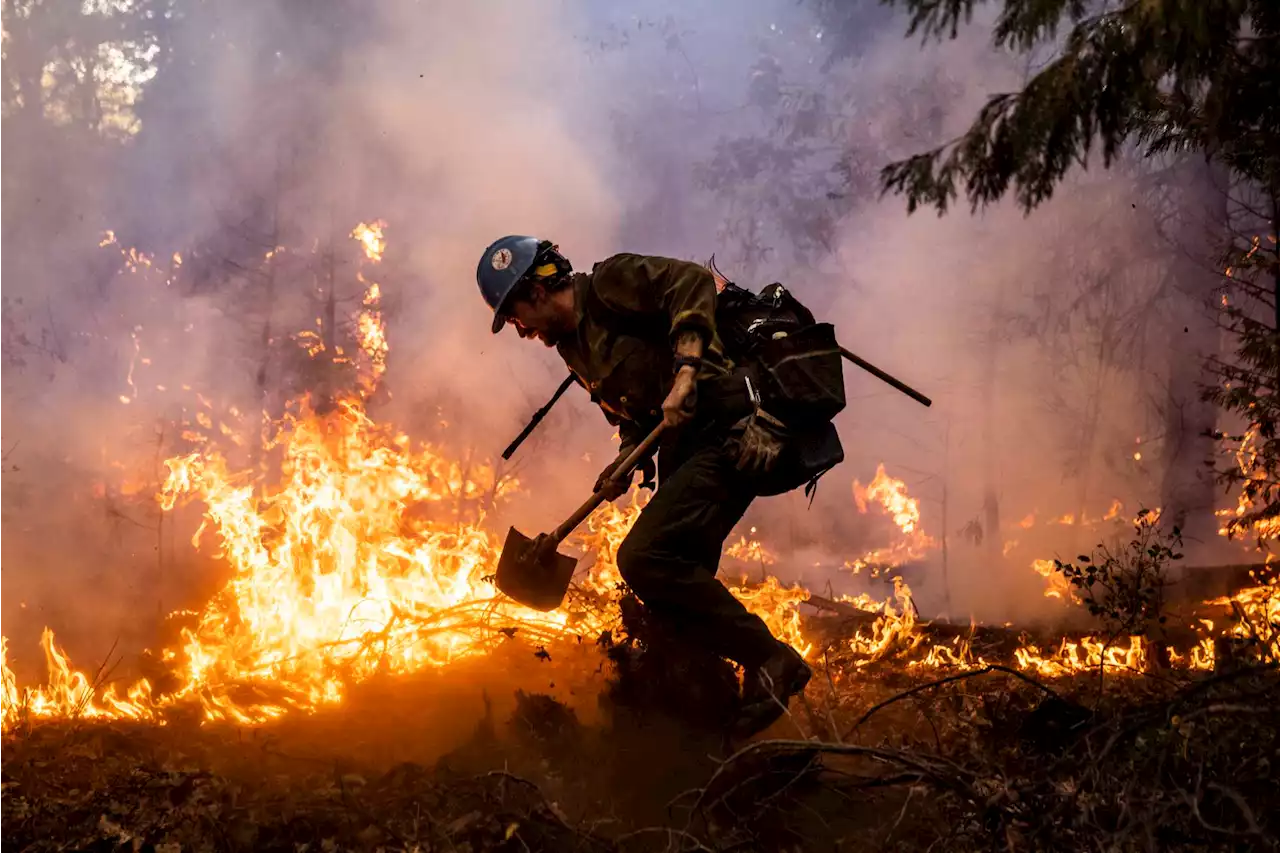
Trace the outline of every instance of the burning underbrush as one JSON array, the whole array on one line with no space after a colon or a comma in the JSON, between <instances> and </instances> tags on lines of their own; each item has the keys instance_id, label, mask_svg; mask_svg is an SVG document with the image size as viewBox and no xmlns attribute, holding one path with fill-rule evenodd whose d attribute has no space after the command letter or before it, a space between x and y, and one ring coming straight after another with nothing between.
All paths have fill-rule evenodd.
<instances>
[{"instance_id":1,"label":"burning underbrush","mask_svg":"<svg viewBox=\"0 0 1280 853\"><path fill-rule=\"evenodd\" d=\"M215 441L166 462L168 477L157 499L165 511L190 500L204 505L204 519L192 542L213 549L233 569L228 583L196 614L179 615L178 642L148 657L151 675L125 684L74 668L47 629L42 640L49 680L40 687L21 687L4 661L3 718L5 729L47 718L129 719L159 722L191 713L204 720L259 724L292 711L310 712L340 702L351 687L369 679L432 670L487 654L511 639L540 649L592 641L618 627L622 583L612 556L644 503L634 495L630 503L606 507L590 518L575 543L589 557L565 607L549 614L528 610L499 595L491 579L501 543L480 512L473 523L460 523L454 509L459 501L499 502L520 484L472 462L467 469L373 421L356 396L317 412L306 400L276 427L269 448L279 453L279 484L265 487L255 470L233 470ZM887 659L912 669L975 668L1000 662L1049 678L1105 667L1136 672L1173 668L1211 670L1225 639L1274 646L1279 606L1273 579L1204 605L1220 610L1218 623L1202 615L1183 630L1168 632L1168 646L1138 633L1058 637L1052 642L1002 629L1002 642L985 650L977 640L987 629L928 623L920 618L906 583L894 577L892 595L825 598L768 577L730 585L733 593L811 661L816 661L820 642L803 616L819 610L846 620L845 638L823 654L845 656L856 671ZM900 483L880 495L912 548L920 545L917 508L904 502ZM744 539L737 547L762 563L762 545Z\"/></svg>"},{"instance_id":2,"label":"burning underbrush","mask_svg":"<svg viewBox=\"0 0 1280 853\"><path fill-rule=\"evenodd\" d=\"M386 244L379 223L352 231L367 256L351 349L318 332L294 336L306 357L341 366L350 383L300 396L279 417L258 418L203 400L179 427L184 447L168 459L155 502L164 514L197 507L203 518L191 544L226 567L226 581L200 608L171 615L164 642L142 656L135 675L119 677L110 658L96 669L75 666L45 628L45 684L19 684L3 641L4 839L27 849L583 849L927 849L1162 849L1273 840L1274 791L1260 786L1276 760L1275 677L1280 610L1275 575L1259 574L1226 594L1161 609L1158 625L1098 618L1074 633L943 622L921 614L899 569L938 550L906 485L880 466L869 485L854 482L852 511L882 514L894 538L845 564L882 593L824 595L778 580L787 567L751 530L728 545L723 569L733 593L818 670L808 691L772 732L789 740L729 745L721 734L737 703L738 673L722 659L700 657L650 621L622 584L613 555L645 503L639 492L592 515L569 543L585 557L564 607L550 614L524 609L499 594L492 582L502 538L491 518L523 486L507 472L412 439L373 415L388 352L375 273ZM1062 608L1099 601L1094 617L1119 607L1130 566L1118 559L1102 575L1055 561L1036 562ZM1159 520L1143 514L1134 523L1139 542ZM132 364L122 406L138 400Z\"/></svg>"},{"instance_id":3,"label":"burning underbrush","mask_svg":"<svg viewBox=\"0 0 1280 853\"><path fill-rule=\"evenodd\" d=\"M745 746L724 741L724 723L736 709L739 676L723 659L699 657L652 623L621 585L612 556L643 504L640 498L604 508L587 522L575 543L588 557L565 607L549 615L525 610L500 597L490 582L499 541L478 512L473 523L459 523L458 501L493 506L520 485L474 463L466 469L374 422L357 395L320 411L305 403L278 425L270 441L280 467L269 488L257 469L235 469L213 440L168 461L161 506L196 500L205 511L197 545L215 544L232 577L201 611L175 620L177 641L150 656L148 676L118 684L107 667L78 672L45 631L48 683L28 688L4 666L4 839L24 849L408 850L491 849L529 850L952 849L1263 849L1274 841L1277 699L1274 577L1206 602L1161 634L1032 634L1012 627L946 623L922 617L900 577L885 596L821 596L766 575L732 584L732 591L816 666L810 688L765 740ZM725 567L772 568L774 559L756 539L743 537ZM918 529L897 488L885 490L883 507L909 538Z\"/></svg>"},{"instance_id":4,"label":"burning underbrush","mask_svg":"<svg viewBox=\"0 0 1280 853\"><path fill-rule=\"evenodd\" d=\"M462 461L443 446L415 441L371 413L386 372L388 351L378 276L387 245L382 222L358 224L349 234L362 255L356 279L361 295L340 339L334 314L290 339L316 368L316 390L302 394L275 417L256 417L191 392L197 403L170 432L182 436L179 451L166 460L155 503L164 515L191 505L203 513L191 545L227 566L227 581L200 607L171 616L165 645L144 655L143 673L130 681L113 678L109 662L95 671L76 669L47 628L41 641L48 675L45 685L21 686L9 666L13 650L4 642L0 719L5 730L39 720L70 718L166 721L178 715L251 725L339 704L352 687L369 679L440 669L489 654L514 638L532 648L589 642L618 628L622 584L613 556L644 504L640 494L596 511L570 541L585 558L565 607L548 614L526 609L501 596L492 583L502 532L488 519L523 488L517 478L469 455ZM853 482L853 510L883 515L892 540L845 562L845 569L880 586L884 593L824 597L777 580L778 558L751 531L728 546L724 569L734 594L814 663L821 645L804 617L819 612L848 619L847 637L827 653L845 654L857 670L889 658L913 669L971 668L999 662L1049 678L1104 666L1132 671L1174 668L1212 671L1226 641L1273 643L1277 611L1274 577L1256 579L1155 634L1135 627L1066 637L1031 637L1007 632L998 653L979 649L979 627L942 625L923 620L897 568L931 558L940 543L924 529L918 500L881 465L868 485ZM137 402L146 359L135 331L123 406ZM1045 594L1076 601L1061 565L1039 559L1033 567L1051 580ZM148 255L119 247L110 234L103 242L134 275L159 268ZM183 265L176 253L162 283L166 288ZM262 261L274 265L290 253L277 246ZM1153 514L1140 516L1139 533L1157 522ZM1119 517L1118 502L1099 521Z\"/></svg>"}]
</instances>

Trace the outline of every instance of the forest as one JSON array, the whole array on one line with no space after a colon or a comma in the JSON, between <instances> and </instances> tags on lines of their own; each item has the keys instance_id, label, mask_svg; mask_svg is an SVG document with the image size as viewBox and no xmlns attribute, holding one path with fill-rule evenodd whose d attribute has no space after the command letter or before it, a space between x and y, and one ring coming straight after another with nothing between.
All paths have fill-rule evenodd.
<instances>
[{"instance_id":1,"label":"forest","mask_svg":"<svg viewBox=\"0 0 1280 853\"><path fill-rule=\"evenodd\" d=\"M248 851L1175 851L1280 849L1280 573L1272 564L1280 516L1280 7L1268 0L690 0L443 3L438 0L4 0L0 87L3 344L0 838L15 850ZM743 741L726 735L743 676L731 662L676 642L626 587L616 552L652 494L639 488L592 513L563 545L580 560L563 606L543 613L511 601L494 584L505 530L550 531L585 499L620 438L580 388L572 388L508 460L501 453L565 377L556 353L489 330L493 316L476 289L476 260L504 233L552 239L579 270L622 251L710 263L752 291L779 281L836 330L844 346L932 398L928 408L846 364L847 407L835 418L846 456L811 492L756 499L723 550L719 579L814 669L807 689L767 731Z\"/></svg>"}]
</instances>

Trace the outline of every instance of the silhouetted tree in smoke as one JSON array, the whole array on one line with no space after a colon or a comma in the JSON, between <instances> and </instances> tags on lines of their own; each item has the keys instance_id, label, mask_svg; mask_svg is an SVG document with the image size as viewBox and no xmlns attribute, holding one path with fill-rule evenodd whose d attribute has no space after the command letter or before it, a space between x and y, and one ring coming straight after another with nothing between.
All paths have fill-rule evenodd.
<instances>
[{"instance_id":1,"label":"silhouetted tree in smoke","mask_svg":"<svg viewBox=\"0 0 1280 853\"><path fill-rule=\"evenodd\" d=\"M778 57L765 52L751 68L746 109L754 120L750 130L724 134L714 145L711 156L697 167L698 182L723 202L721 237L736 249L738 266L749 281L771 260L811 268L834 251L839 224L856 205L874 198L876 187L866 150L849 142L859 137L854 128L865 121L859 105L838 96L822 79L792 79ZM815 47L802 46L795 49L806 53Z\"/></svg>"},{"instance_id":2,"label":"silhouetted tree in smoke","mask_svg":"<svg viewBox=\"0 0 1280 853\"><path fill-rule=\"evenodd\" d=\"M13 333L41 343L28 354L51 356L64 363L77 336L71 312L39 286L49 280L92 282L93 276L52 246L60 241L93 249L108 217L104 177L120 169L137 122L129 97L157 40L166 0L141 0L127 13L111 8L114 4L84 4L70 0L5 0L0 88L5 164L2 175L5 300L5 316L23 327Z\"/></svg>"},{"instance_id":3,"label":"silhouetted tree in smoke","mask_svg":"<svg viewBox=\"0 0 1280 853\"><path fill-rule=\"evenodd\" d=\"M292 333L321 317L320 335L330 353L348 336L336 327L339 302L344 313L361 288L353 282L357 250L346 237L356 215L346 210L348 176L333 168L333 93L350 73L350 57L365 47L379 19L361 4L346 1L316 5L289 0L267 3L232 0L222 3L178 2L166 22L162 47L155 57L156 75L136 107L143 126L124 182L155 189L155 196L131 210L133 229L160 245L187 245L183 288L215 298L228 315L242 318L243 338L227 352L270 412L300 390L343 382L347 372L330 360L308 359L292 340Z\"/></svg>"},{"instance_id":4,"label":"silhouetted tree in smoke","mask_svg":"<svg viewBox=\"0 0 1280 853\"><path fill-rule=\"evenodd\" d=\"M4 360L6 379L13 380L6 393L6 400L23 399L44 390L56 375L81 367L87 372L123 357L130 344L127 331L122 341L105 341L106 318L86 316L106 298L117 266L98 245L103 230L111 227L113 204L108 191L109 176L122 169L139 126L132 98L147 76L147 59L160 39L168 0L144 0L128 5L71 2L67 0L6 0L3 5L4 35L0 68L0 103L6 159L2 175L3 196Z\"/></svg>"},{"instance_id":5,"label":"silhouetted tree in smoke","mask_svg":"<svg viewBox=\"0 0 1280 853\"><path fill-rule=\"evenodd\" d=\"M1280 8L1268 0L1169 0L1159 3L1129 3L1109 9L1070 0L1005 0L995 25L996 46L1025 51L1055 40L1060 29L1070 27L1058 56L1034 76L1021 91L993 96L970 128L958 139L884 168L884 187L906 195L911 210L924 203L944 211L962 186L974 207L1002 198L1010 189L1028 211L1047 199L1070 169L1085 162L1092 148L1099 143L1108 166L1129 142L1136 143L1151 155L1172 149L1200 151L1266 187L1276 180L1265 164L1280 128ZM969 19L978 0L887 0L910 10L909 36L920 32L927 38L955 36L962 21Z\"/></svg>"},{"instance_id":6,"label":"silhouetted tree in smoke","mask_svg":"<svg viewBox=\"0 0 1280 853\"><path fill-rule=\"evenodd\" d=\"M884 167L880 177L884 191L905 195L909 210L931 205L943 214L961 192L975 209L1011 194L1026 212L1048 199L1071 169L1086 165L1091 152L1100 147L1104 166L1110 167L1132 146L1143 156L1165 160L1171 155L1199 154L1253 196L1251 229L1270 245L1252 249L1250 268L1275 268L1275 238L1280 207L1280 6L1268 0L1183 0L1103 6L1064 0L1003 0L995 22L995 46L1027 53L1043 46L1058 46L1056 55L1017 91L992 96L962 136ZM1180 301L1172 326L1188 333L1170 346L1170 392L1164 403L1167 474L1161 492L1182 511L1195 500L1174 472L1199 463L1189 435L1211 429L1213 420L1180 390L1199 376L1200 364L1189 361L1186 352L1213 355L1200 307L1214 291L1204 270L1184 270L1170 297ZM1251 308L1228 306L1229 321L1241 344L1234 365L1219 364L1219 376L1233 387L1210 395L1225 408L1242 416L1263 439L1262 453L1280 450L1264 440L1274 433L1275 390L1280 373L1275 334L1280 324L1280 273L1275 273L1269 293L1251 283ZM953 39L979 4L976 0L886 0L910 13L909 35ZM1220 186L1200 175L1185 183L1198 189L1180 205L1183 211L1211 208L1230 219ZM1204 223L1195 235L1183 216L1179 242L1183 252L1208 257ZM1191 492L1204 495L1206 478L1192 474ZM1233 468L1225 472L1228 480L1254 479ZM1237 260L1251 251L1248 239ZM1275 515L1280 506L1258 511Z\"/></svg>"},{"instance_id":7,"label":"silhouetted tree in smoke","mask_svg":"<svg viewBox=\"0 0 1280 853\"><path fill-rule=\"evenodd\" d=\"M1222 481L1240 488L1239 514L1230 515L1225 528L1231 536L1256 534L1260 542L1275 539L1280 529L1280 440L1276 430L1280 415L1280 302L1280 248L1275 237L1280 218L1280 191L1241 180L1229 200L1232 212L1228 244L1223 256L1227 274L1221 292L1224 326L1237 342L1234 359L1215 359L1212 366L1220 381L1208 394L1215 403L1238 416L1240 429L1224 429L1217 436L1239 446L1239 451L1220 474ZM1280 174L1280 146L1269 157L1272 174Z\"/></svg>"},{"instance_id":8,"label":"silhouetted tree in smoke","mask_svg":"<svg viewBox=\"0 0 1280 853\"><path fill-rule=\"evenodd\" d=\"M1214 295L1222 279L1217 260L1222 232L1229 220L1223 167L1194 156L1148 158L1141 182L1146 185L1142 200L1155 234L1152 261L1163 269L1161 309L1144 319L1163 330L1164 366L1163 388L1153 393L1160 418L1159 437L1161 475L1158 496L1162 519L1180 527L1189 543L1215 535L1212 510L1217 498L1212 467L1219 445L1212 437L1217 426L1218 410L1202 391L1211 377L1210 362L1221 357L1226 342L1219 330Z\"/></svg>"}]
</instances>

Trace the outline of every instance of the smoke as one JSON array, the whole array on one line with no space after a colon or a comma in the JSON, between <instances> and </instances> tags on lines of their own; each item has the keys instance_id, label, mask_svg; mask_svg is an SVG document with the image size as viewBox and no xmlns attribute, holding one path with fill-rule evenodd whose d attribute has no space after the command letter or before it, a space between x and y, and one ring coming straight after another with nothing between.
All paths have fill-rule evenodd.
<instances>
[{"instance_id":1,"label":"smoke","mask_svg":"<svg viewBox=\"0 0 1280 853\"><path fill-rule=\"evenodd\" d=\"M494 457L565 374L554 353L488 330L490 315L473 288L475 264L486 244L509 232L554 238L579 269L623 249L702 260L713 253L748 287L781 279L834 324L848 347L935 398L929 411L849 367L850 408L838 420L848 459L825 478L811 506L800 494L758 502L745 520L780 557L778 571L815 587L867 588L839 566L898 535L883 516L857 514L849 483L870 480L881 461L919 497L924 529L949 542L945 586L940 548L910 571L924 608L990 619L1021 617L1041 604L1028 555L1089 546L1088 537L1038 538L1016 522L1151 501L1158 471L1124 464L1134 439L1154 435L1142 370L1118 368L1126 353L1080 352L1097 325L1036 332L1036 313L1064 311L1091 272L1115 274L1114 260L1152 239L1131 178L1088 172L1031 218L1003 204L979 215L907 216L901 199L876 200L873 177L882 164L955 136L990 93L1016 86L1026 68L988 48L988 22L975 22L956 43L925 49L903 38L904 22L868 3L851 55L827 65L833 33L808 4L754 0L726 14L723 3L399 3L298 8L256 3L178 9L169 29L134 40L164 42L132 113L137 132L74 133L76 101L49 89L41 113L22 103L5 114L5 322L4 625L11 636L50 624L93 652L104 635L145 636L151 625L138 614L199 602L215 571L189 555L190 517L165 520L136 495L158 484L175 419L195 416L195 393L247 414L263 406L262 376L284 397L288 366L263 357L265 315L273 341L314 324L328 276L340 286L344 313L359 300L359 249L345 236L357 222L385 219L388 251L377 276L386 295L390 367L376 417L457 448ZM493 522L548 529L577 504L613 451L609 426L575 388L520 454L526 493ZM1130 268L1127 308L1152 290L1151 273ZM152 264L122 269L122 246L151 252ZM1143 339L1133 351L1149 358L1164 342ZM1021 540L1008 559L991 542ZM103 229L115 229L119 244L98 245ZM25 46L16 30L7 63ZM854 190L830 183L844 169ZM249 414L235 428L257 428Z\"/></svg>"},{"instance_id":2,"label":"smoke","mask_svg":"<svg viewBox=\"0 0 1280 853\"><path fill-rule=\"evenodd\" d=\"M845 340L861 354L933 396L929 411L853 370L850 410L839 421L854 472L872 471L877 460L908 482L921 503L925 528L951 546L930 554L914 585L922 609L988 620L1024 619L1061 613L1029 566L1032 560L1088 553L1098 543L1127 537L1138 508L1157 508L1163 500L1161 454L1184 439L1169 426L1175 392L1194 397L1198 388L1170 387L1178 348L1217 345L1175 334L1191 300L1167 287L1179 255L1195 246L1171 246L1157 230L1159 195L1151 191L1151 178L1126 164L1103 172L1097 158L1070 176L1052 199L1027 216L1011 199L971 214L963 197L944 218L927 209L907 217L901 197L867 201L842 220L836 256L856 282L831 294L827 308ZM989 21L979 20L952 42L914 56L888 32L851 64L845 97L862 107L863 123L852 136L855 148L879 153L877 165L958 138L990 95L1017 90L1032 70L1023 58L994 53L989 46ZM1210 539L1187 542L1195 557L1222 557L1233 551ZM1204 532L1212 505L1199 505L1199 522Z\"/></svg>"}]
</instances>

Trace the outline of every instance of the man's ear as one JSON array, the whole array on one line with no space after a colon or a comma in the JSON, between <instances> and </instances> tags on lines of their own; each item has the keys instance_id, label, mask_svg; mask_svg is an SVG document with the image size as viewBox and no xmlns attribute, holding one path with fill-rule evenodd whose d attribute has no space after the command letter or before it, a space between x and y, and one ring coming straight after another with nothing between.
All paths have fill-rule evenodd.
<instances>
[{"instance_id":1,"label":"man's ear","mask_svg":"<svg viewBox=\"0 0 1280 853\"><path fill-rule=\"evenodd\" d=\"M535 306L539 306L544 303L548 295L548 291L542 283L534 282L529 287L526 298L529 303Z\"/></svg>"}]
</instances>

